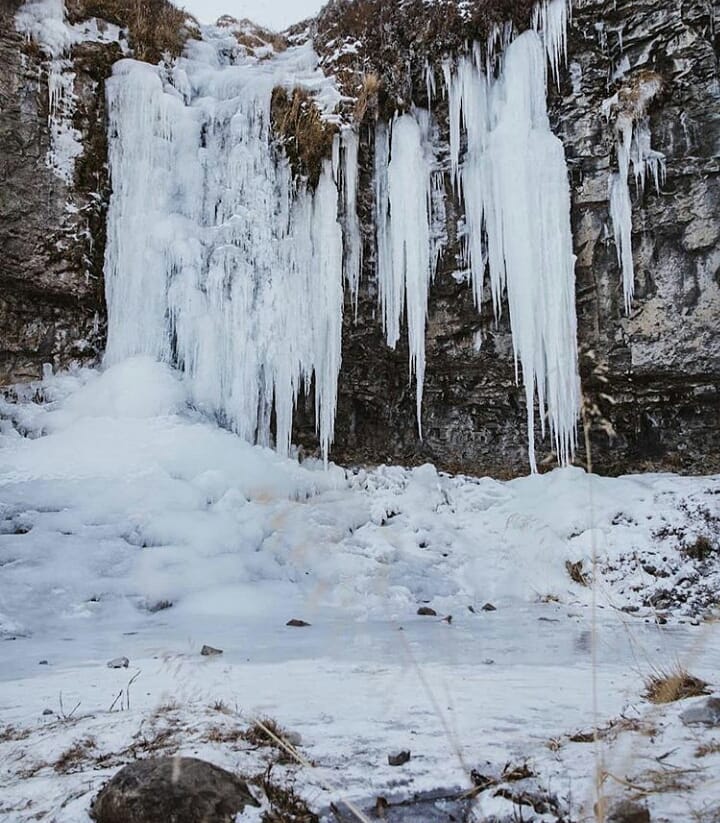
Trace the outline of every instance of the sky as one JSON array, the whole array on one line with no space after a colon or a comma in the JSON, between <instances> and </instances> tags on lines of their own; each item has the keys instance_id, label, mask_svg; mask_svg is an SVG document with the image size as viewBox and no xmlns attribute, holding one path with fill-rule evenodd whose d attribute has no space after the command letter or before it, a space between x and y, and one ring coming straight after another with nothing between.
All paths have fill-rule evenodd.
<instances>
[{"instance_id":1,"label":"sky","mask_svg":"<svg viewBox=\"0 0 720 823\"><path fill-rule=\"evenodd\" d=\"M317 13L327 0L175 0L175 4L183 7L203 22L208 23L213 22L223 14L228 14L240 19L248 18L261 25L279 30Z\"/></svg>"}]
</instances>

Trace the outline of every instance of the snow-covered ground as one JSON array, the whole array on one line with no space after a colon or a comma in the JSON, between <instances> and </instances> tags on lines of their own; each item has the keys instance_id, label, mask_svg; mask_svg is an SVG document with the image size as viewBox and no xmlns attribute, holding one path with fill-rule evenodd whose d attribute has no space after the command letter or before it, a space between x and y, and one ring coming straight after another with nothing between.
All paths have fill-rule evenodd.
<instances>
[{"instance_id":1,"label":"snow-covered ground","mask_svg":"<svg viewBox=\"0 0 720 823\"><path fill-rule=\"evenodd\" d=\"M720 479L653 475L606 479L572 468L508 482L441 475L432 467L345 470L308 459L301 464L247 444L190 409L183 380L168 367L137 357L102 372L84 371L57 376L26 390L17 404L3 401L0 445L0 821L85 821L93 794L119 766L151 751L193 753L248 774L259 774L278 750L250 744L237 733L263 716L300 735L299 751L306 764L276 766L318 813L345 799L369 809L379 795L395 801L423 791L468 789L489 775L501 780L473 799L475 819L513 814L519 807L497 793L555 796L568 820L592 819L596 768L601 761L607 794L647 796L656 820L717 820L720 732L681 725L677 715L693 701L658 709L643 698L645 675L680 664L719 688L720 636L711 616L720 588L717 548L720 529ZM413 754L407 765L390 767L386 758L405 749ZM533 776L507 783L508 775L526 763ZM559 819L526 806L524 819ZM201 657L203 643L225 650L221 656ZM123 655L130 668L109 669L106 662ZM598 747L587 740L595 724L603 730ZM418 616L419 607L432 608L437 616ZM306 620L308 627L288 627L290 619Z\"/></svg>"}]
</instances>

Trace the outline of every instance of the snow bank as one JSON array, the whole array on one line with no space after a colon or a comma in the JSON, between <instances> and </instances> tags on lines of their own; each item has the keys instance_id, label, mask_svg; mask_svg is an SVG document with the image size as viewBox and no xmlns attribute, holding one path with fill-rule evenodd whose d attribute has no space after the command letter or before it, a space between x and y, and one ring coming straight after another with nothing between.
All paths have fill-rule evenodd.
<instances>
[{"instance_id":1,"label":"snow bank","mask_svg":"<svg viewBox=\"0 0 720 823\"><path fill-rule=\"evenodd\" d=\"M565 562L580 563L588 574L595 559L606 568L614 600L633 603L654 586L682 587L697 571L688 560L664 563L678 556L677 549L653 536L657 533L699 535L700 511L719 480L656 475L616 479L589 477L578 468L506 482L440 475L432 465L411 469L387 467L349 472L311 460L299 465L266 448L252 446L198 414L191 404L192 382L164 365L142 357L119 363L101 374L85 370L50 378L34 388L49 402L1 405L6 420L0 435L0 631L39 633L86 620L112 625L142 623L155 602L170 601L187 616L212 613L231 621L244 615L329 609L360 619L403 619L427 601L440 613L456 614L491 601L501 606L551 597L580 604L590 603L590 591L570 580ZM655 578L646 569L652 565L668 570Z\"/></svg>"}]
</instances>

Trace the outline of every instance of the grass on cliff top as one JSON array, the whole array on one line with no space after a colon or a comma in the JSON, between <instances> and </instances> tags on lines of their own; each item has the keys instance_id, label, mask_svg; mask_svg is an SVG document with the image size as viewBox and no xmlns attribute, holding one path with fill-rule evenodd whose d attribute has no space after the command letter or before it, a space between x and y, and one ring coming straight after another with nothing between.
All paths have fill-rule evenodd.
<instances>
[{"instance_id":1,"label":"grass on cliff top","mask_svg":"<svg viewBox=\"0 0 720 823\"><path fill-rule=\"evenodd\" d=\"M174 57L180 55L188 38L199 36L199 24L186 12L177 8L166 0L67 0L66 5L68 18L72 23L95 17L128 29L130 44L136 58L151 63L158 63L166 53Z\"/></svg>"}]
</instances>

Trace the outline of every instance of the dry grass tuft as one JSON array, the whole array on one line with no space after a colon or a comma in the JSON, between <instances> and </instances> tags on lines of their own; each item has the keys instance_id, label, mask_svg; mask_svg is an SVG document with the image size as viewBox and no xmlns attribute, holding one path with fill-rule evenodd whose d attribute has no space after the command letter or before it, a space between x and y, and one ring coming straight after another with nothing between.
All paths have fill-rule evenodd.
<instances>
[{"instance_id":1,"label":"dry grass tuft","mask_svg":"<svg viewBox=\"0 0 720 823\"><path fill-rule=\"evenodd\" d=\"M90 753L96 748L96 742L91 736L79 741L78 741L62 753L53 766L56 773L63 774L67 774L77 770L85 764L92 756Z\"/></svg>"},{"instance_id":2,"label":"dry grass tuft","mask_svg":"<svg viewBox=\"0 0 720 823\"><path fill-rule=\"evenodd\" d=\"M199 25L188 13L176 7L168 0L66 0L67 16L72 23L94 17L107 21L128 29L130 45L137 59L157 64L164 56L176 57L180 55L188 39L199 37Z\"/></svg>"},{"instance_id":3,"label":"dry grass tuft","mask_svg":"<svg viewBox=\"0 0 720 823\"><path fill-rule=\"evenodd\" d=\"M695 757L701 758L715 754L720 754L720 740L716 741L712 741L698 746L695 752Z\"/></svg>"},{"instance_id":4,"label":"dry grass tuft","mask_svg":"<svg viewBox=\"0 0 720 823\"><path fill-rule=\"evenodd\" d=\"M584 587L588 587L590 584L589 576L583 571L583 561L574 562L566 561L565 566L568 573L572 581Z\"/></svg>"},{"instance_id":5,"label":"dry grass tuft","mask_svg":"<svg viewBox=\"0 0 720 823\"><path fill-rule=\"evenodd\" d=\"M296 176L307 178L311 187L316 187L321 172L323 160L330 156L336 129L333 125L323 120L319 111L310 94L302 88L295 88L289 95L285 88L277 87L273 91L271 103L271 121L274 134L285 151Z\"/></svg>"},{"instance_id":6,"label":"dry grass tuft","mask_svg":"<svg viewBox=\"0 0 720 823\"><path fill-rule=\"evenodd\" d=\"M378 74L371 72L363 76L360 92L358 96L353 115L356 122L362 122L369 111L377 111L378 103L378 98L381 82Z\"/></svg>"},{"instance_id":7,"label":"dry grass tuft","mask_svg":"<svg viewBox=\"0 0 720 823\"><path fill-rule=\"evenodd\" d=\"M247 19L239 20L230 15L224 15L217 20L217 25L229 29L235 37L238 43L254 53L255 49L271 46L276 53L284 51L288 48L288 42L284 36L258 25Z\"/></svg>"},{"instance_id":8,"label":"dry grass tuft","mask_svg":"<svg viewBox=\"0 0 720 823\"><path fill-rule=\"evenodd\" d=\"M270 809L264 812L262 818L262 823L319 823L320 818L312 812L304 799L297 794L292 786L279 784L272 779L272 765L270 765L264 774L254 781L264 792L270 804Z\"/></svg>"},{"instance_id":9,"label":"dry grass tuft","mask_svg":"<svg viewBox=\"0 0 720 823\"><path fill-rule=\"evenodd\" d=\"M694 542L683 549L684 554L691 559L702 562L709 559L716 552L716 548L712 541L706 535L700 535Z\"/></svg>"},{"instance_id":10,"label":"dry grass tuft","mask_svg":"<svg viewBox=\"0 0 720 823\"><path fill-rule=\"evenodd\" d=\"M28 729L19 729L13 726L7 726L4 728L0 729L0 743L22 741L31 735L31 731Z\"/></svg>"},{"instance_id":11,"label":"dry grass tuft","mask_svg":"<svg viewBox=\"0 0 720 823\"><path fill-rule=\"evenodd\" d=\"M704 681L690 674L682 666L670 671L664 671L658 670L646 679L645 684L646 689L644 697L656 704L664 704L692 697L701 696L709 693L707 688L708 684Z\"/></svg>"}]
</instances>

